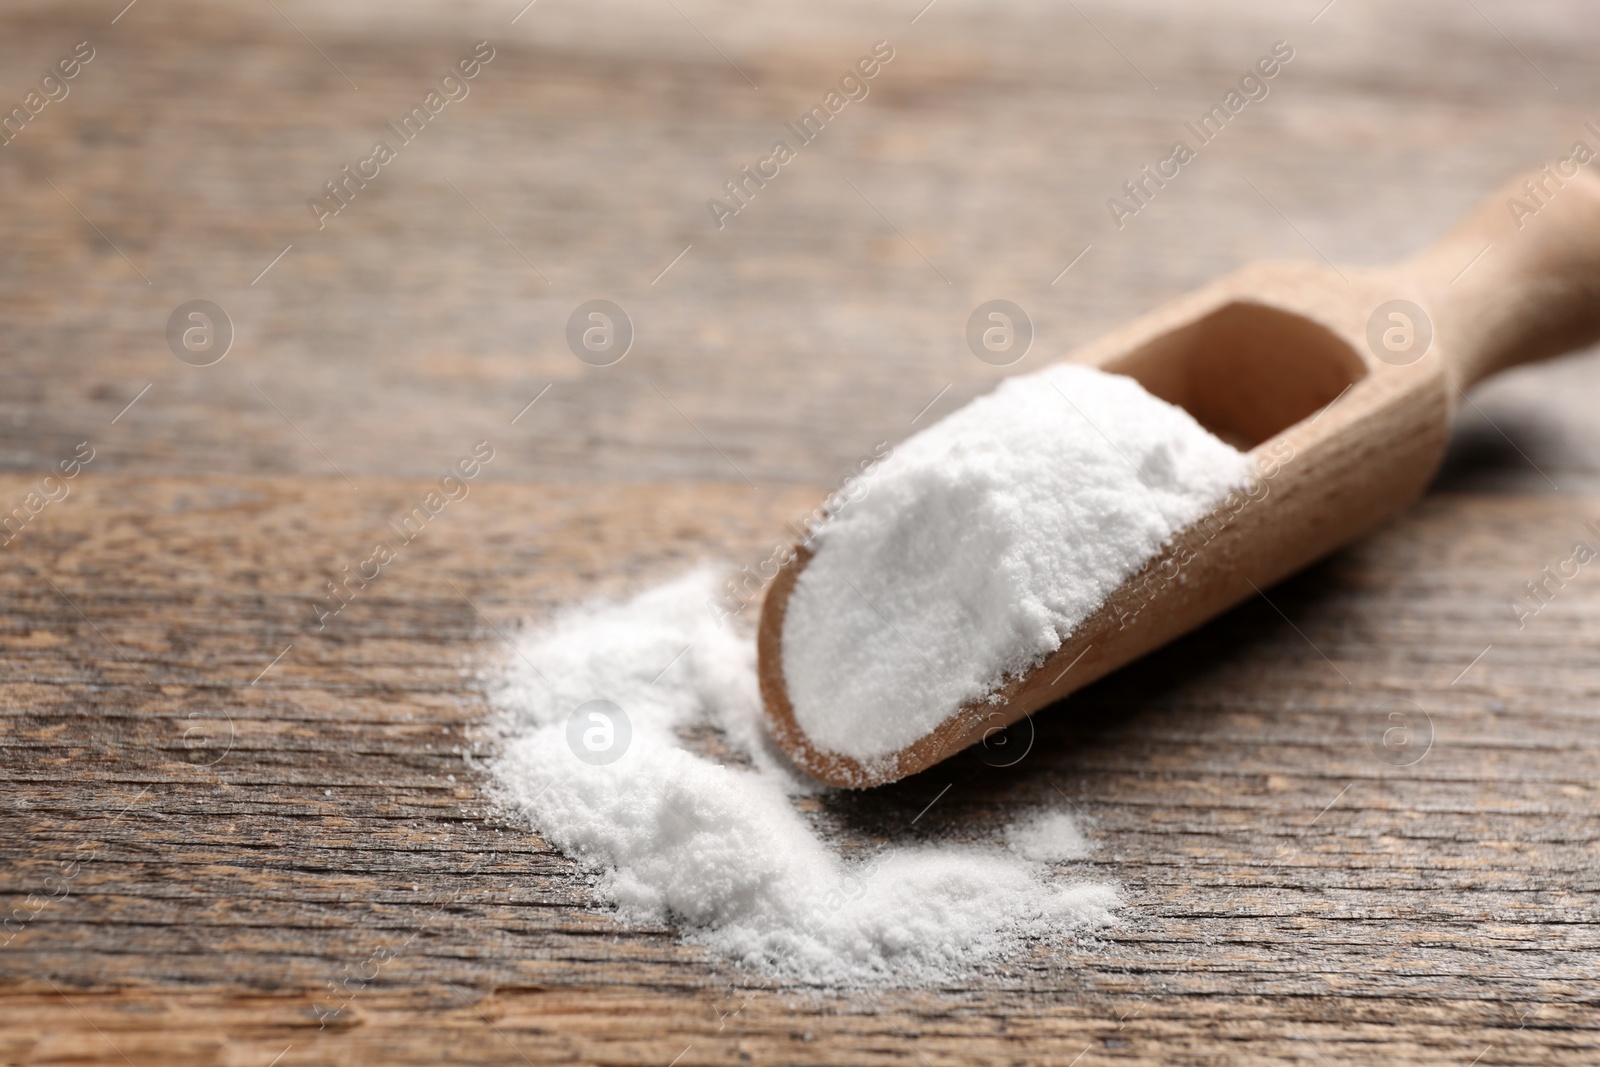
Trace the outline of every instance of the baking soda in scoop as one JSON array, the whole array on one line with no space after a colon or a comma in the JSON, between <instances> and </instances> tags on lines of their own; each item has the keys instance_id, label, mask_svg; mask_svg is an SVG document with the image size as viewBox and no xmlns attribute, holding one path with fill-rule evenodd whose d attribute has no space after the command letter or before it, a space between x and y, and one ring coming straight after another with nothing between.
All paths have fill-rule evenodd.
<instances>
[{"instance_id":1,"label":"baking soda in scoop","mask_svg":"<svg viewBox=\"0 0 1600 1067\"><path fill-rule=\"evenodd\" d=\"M788 603L782 629L782 668L795 721L815 746L863 762L884 759L924 737L966 705L987 699L1009 680L1037 666L1178 533L1202 517L1255 472L1250 458L1209 433L1185 411L1152 395L1129 377L1066 363L1014 378L904 442L881 464L865 496L838 509L818 528Z\"/></svg>"}]
</instances>

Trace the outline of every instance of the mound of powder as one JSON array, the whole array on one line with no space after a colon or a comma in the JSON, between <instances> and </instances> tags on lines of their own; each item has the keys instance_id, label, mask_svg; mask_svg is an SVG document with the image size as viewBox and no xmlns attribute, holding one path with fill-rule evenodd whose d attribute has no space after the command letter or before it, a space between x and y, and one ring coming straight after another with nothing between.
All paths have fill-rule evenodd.
<instances>
[{"instance_id":1,"label":"mound of powder","mask_svg":"<svg viewBox=\"0 0 1600 1067\"><path fill-rule=\"evenodd\" d=\"M1007 845L894 843L846 860L795 805L795 799L822 788L790 769L770 743L761 717L752 637L717 625L706 605L717 589L716 574L703 569L625 602L582 605L521 636L496 678L494 730L498 752L489 766L501 806L534 826L552 845L597 873L598 888L628 922L675 922L688 938L738 963L793 983L838 986L926 984L1110 923L1118 900L1112 887L1067 879L1046 864L1086 850L1068 815L1028 812L988 836ZM682 739L706 734L708 728L732 753L723 764Z\"/></svg>"},{"instance_id":2,"label":"mound of powder","mask_svg":"<svg viewBox=\"0 0 1600 1067\"><path fill-rule=\"evenodd\" d=\"M788 603L783 630L783 670L795 720L815 745L866 763L886 757L927 735L964 705L988 697L1008 679L1034 668L1176 534L1208 512L1253 472L1251 460L1201 427L1188 413L1149 394L1133 379L1067 363L1015 378L909 439L883 462L865 494L823 522Z\"/></svg>"},{"instance_id":3,"label":"mound of powder","mask_svg":"<svg viewBox=\"0 0 1600 1067\"><path fill-rule=\"evenodd\" d=\"M1048 863L1054 863L1085 858L1088 853L1087 845L1080 830L1069 814L1057 811L1046 811L1012 824L1007 830L1007 844L1013 851L1027 859Z\"/></svg>"}]
</instances>

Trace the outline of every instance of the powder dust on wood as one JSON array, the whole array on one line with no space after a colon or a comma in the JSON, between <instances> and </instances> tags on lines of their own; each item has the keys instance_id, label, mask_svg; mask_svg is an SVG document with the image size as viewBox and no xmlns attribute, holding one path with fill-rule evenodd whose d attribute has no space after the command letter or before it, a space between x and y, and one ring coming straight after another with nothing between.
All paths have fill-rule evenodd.
<instances>
[{"instance_id":1,"label":"powder dust on wood","mask_svg":"<svg viewBox=\"0 0 1600 1067\"><path fill-rule=\"evenodd\" d=\"M1022 811L1013 825L996 827L992 844L896 842L847 861L795 803L824 789L787 765L768 739L759 703L753 636L716 623L706 605L717 591L719 574L708 567L624 601L582 604L516 637L516 650L498 667L493 726L498 752L489 765L502 809L535 827L549 843L596 874L599 893L627 923L674 923L687 939L757 973L794 984L816 986L927 985L1108 925L1119 900L1112 885L1084 881L1053 865L1086 854L1082 835L1064 812ZM718 762L683 739L710 727L738 758ZM599 707L611 724L580 714L584 707Z\"/></svg>"}]
</instances>

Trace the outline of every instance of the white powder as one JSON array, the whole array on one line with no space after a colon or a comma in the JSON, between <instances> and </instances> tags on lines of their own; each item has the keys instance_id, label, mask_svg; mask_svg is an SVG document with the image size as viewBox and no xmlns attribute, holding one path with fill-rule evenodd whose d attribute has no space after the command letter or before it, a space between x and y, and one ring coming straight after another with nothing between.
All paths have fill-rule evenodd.
<instances>
[{"instance_id":1,"label":"white powder","mask_svg":"<svg viewBox=\"0 0 1600 1067\"><path fill-rule=\"evenodd\" d=\"M1085 858L1088 853L1087 845L1074 820L1066 812L1046 811L1011 825L1007 831L1007 844L1013 851L1027 859L1045 863L1054 863Z\"/></svg>"},{"instance_id":2,"label":"white powder","mask_svg":"<svg viewBox=\"0 0 1600 1067\"><path fill-rule=\"evenodd\" d=\"M793 802L821 788L790 769L768 740L760 710L752 637L716 626L706 605L717 589L716 575L705 569L625 602L584 605L522 635L497 680L495 728L500 748L490 766L500 802L536 827L552 845L597 873L599 889L627 922L675 922L689 939L769 976L805 985L926 984L1110 923L1118 899L1110 886L1072 881L1045 864L1085 853L1079 831L1065 814L1023 813L1020 823L994 827L994 844L895 843L846 860ZM614 702L627 717L627 748L615 762L598 766L579 758L567 726L571 713L597 698ZM708 727L724 740L734 756L726 767L685 742L684 734ZM918 829L938 826L937 807ZM625 731L613 723L613 741Z\"/></svg>"},{"instance_id":3,"label":"white powder","mask_svg":"<svg viewBox=\"0 0 1600 1067\"><path fill-rule=\"evenodd\" d=\"M1188 413L1151 395L1131 378L1059 363L1037 373L1016 377L905 442L881 465L866 495L823 522L788 604L783 629L783 671L796 722L816 746L866 762L887 757L922 738L968 703L986 698L1007 680L1038 665L1174 535L1204 515L1254 471L1249 458L1204 430Z\"/></svg>"}]
</instances>

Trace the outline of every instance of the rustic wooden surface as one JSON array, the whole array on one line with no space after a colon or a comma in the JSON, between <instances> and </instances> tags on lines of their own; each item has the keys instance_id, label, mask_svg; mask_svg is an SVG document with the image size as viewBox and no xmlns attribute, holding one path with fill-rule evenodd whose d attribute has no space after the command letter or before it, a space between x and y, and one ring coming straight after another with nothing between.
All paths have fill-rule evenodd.
<instances>
[{"instance_id":1,"label":"rustic wooden surface","mask_svg":"<svg viewBox=\"0 0 1600 1067\"><path fill-rule=\"evenodd\" d=\"M999 294L1029 309L1039 335L1022 371L1248 259L1277 255L1379 263L1415 249L1512 170L1565 155L1597 100L1596 26L1580 3L1459 5L1295 4L1005 6L893 4L539 4L383 5L107 3L9 4L0 16L0 104L13 107L47 66L87 38L97 56L0 157L0 505L11 509L84 439L96 459L0 551L0 762L0 1063L824 1063L1593 1062L1600 1054L1596 735L1600 591L1588 566L1520 629L1510 603L1600 520L1600 363L1591 354L1516 373L1473 394L1436 490L1405 519L1040 719L1034 749L1010 769L969 754L890 788L824 802L841 844L881 835L979 840L1021 805L1076 804L1096 845L1083 869L1126 888L1126 920L1097 943L1036 956L949 987L836 996L768 986L678 942L670 929L621 929L574 868L525 828L486 812L481 778L466 765L503 631L578 595L625 592L703 558L752 563L859 458L996 380L960 340L971 307ZM1274 88L1120 233L1102 203L1280 37L1298 50ZM703 204L878 38L898 51L871 89L720 234ZM480 38L498 49L481 78L321 233L303 203ZM317 633L310 603L476 439L495 442L496 460L371 589ZM585 367L564 348L567 313L594 296L623 303L640 332L616 367ZM207 369L177 362L162 334L174 306L200 296L225 306L239 334L229 357ZM1392 701L1409 701L1417 744L1398 755L1381 747ZM324 1029L315 1010L341 981L350 999Z\"/></svg>"}]
</instances>

